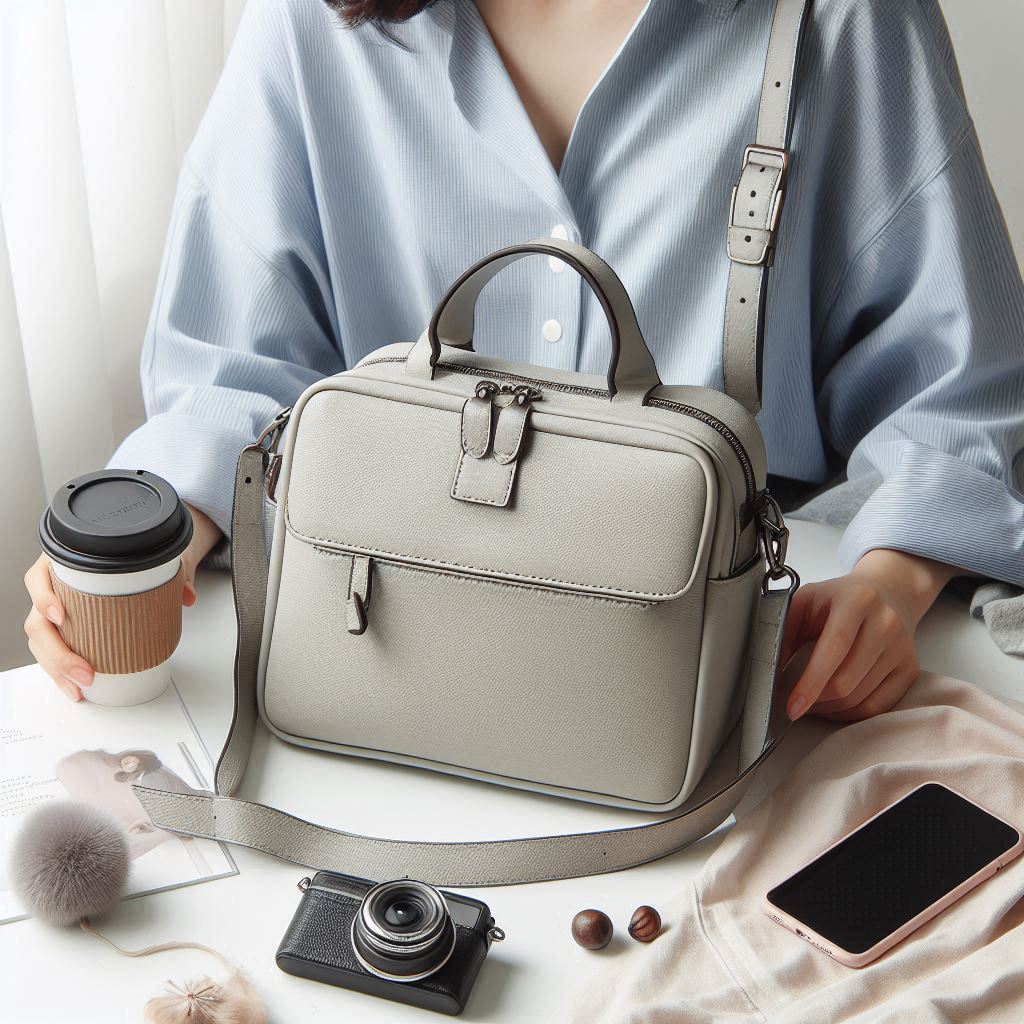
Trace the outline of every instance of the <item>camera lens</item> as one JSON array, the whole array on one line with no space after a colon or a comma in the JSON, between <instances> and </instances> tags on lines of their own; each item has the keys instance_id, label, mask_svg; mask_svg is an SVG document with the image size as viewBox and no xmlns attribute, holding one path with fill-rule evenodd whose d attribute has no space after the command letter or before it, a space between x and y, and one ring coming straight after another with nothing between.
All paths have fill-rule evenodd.
<instances>
[{"instance_id":1,"label":"camera lens","mask_svg":"<svg viewBox=\"0 0 1024 1024\"><path fill-rule=\"evenodd\" d=\"M397 900L385 907L383 914L384 921L394 928L407 929L415 926L423 917L420 905L408 900Z\"/></svg>"},{"instance_id":2,"label":"camera lens","mask_svg":"<svg viewBox=\"0 0 1024 1024\"><path fill-rule=\"evenodd\" d=\"M367 893L353 922L352 935L353 949L362 966L371 973L389 980L407 982L419 980L436 972L450 957L455 945L455 930L447 905L439 892L425 883L407 878L378 884Z\"/></svg>"}]
</instances>

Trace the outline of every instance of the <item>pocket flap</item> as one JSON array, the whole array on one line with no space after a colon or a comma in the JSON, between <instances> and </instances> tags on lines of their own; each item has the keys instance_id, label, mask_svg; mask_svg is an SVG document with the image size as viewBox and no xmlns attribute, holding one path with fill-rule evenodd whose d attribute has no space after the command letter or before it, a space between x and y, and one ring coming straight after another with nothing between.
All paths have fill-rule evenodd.
<instances>
[{"instance_id":1,"label":"pocket flap","mask_svg":"<svg viewBox=\"0 0 1024 1024\"><path fill-rule=\"evenodd\" d=\"M450 492L459 457L462 401L454 394L418 392L413 402L329 388L308 397L294 436L285 497L288 528L304 541L452 572L646 602L669 600L686 592L695 576L711 534L714 478L706 455L688 442L662 434L535 411L523 446L513 498L505 508L454 500Z\"/></svg>"}]
</instances>

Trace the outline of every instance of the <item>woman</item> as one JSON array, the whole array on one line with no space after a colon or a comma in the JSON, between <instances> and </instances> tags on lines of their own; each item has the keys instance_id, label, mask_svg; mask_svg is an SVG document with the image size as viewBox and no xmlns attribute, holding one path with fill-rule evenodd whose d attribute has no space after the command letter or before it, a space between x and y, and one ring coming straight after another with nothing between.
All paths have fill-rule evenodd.
<instances>
[{"instance_id":1,"label":"woman","mask_svg":"<svg viewBox=\"0 0 1024 1024\"><path fill-rule=\"evenodd\" d=\"M184 165L142 361L148 422L124 440L110 464L145 466L168 478L192 505L198 529L186 557L185 605L195 602L194 570L228 528L233 470L239 448L316 378L342 370L382 343L418 337L443 289L479 255L545 233L582 242L610 261L629 291L664 381L720 387L726 215L744 144L751 142L773 0L443 0L434 4L389 0L314 0L249 0L231 56ZM1024 514L1018 500L1024 384L1024 290L978 144L937 0L817 0L798 65L791 169L767 310L763 426L774 483L821 484L843 467L867 500L842 537L843 577L800 588L792 606L782 657L813 641L812 655L788 698L788 711L851 721L891 709L916 679L915 627L951 576L968 573L1024 584ZM522 361L595 372L606 358L602 316L578 278L556 260L533 260L511 267L488 288L478 316L479 347ZM92 668L60 643L60 614L41 558L25 577L35 605L26 623L33 655L73 700L91 680Z\"/></svg>"}]
</instances>

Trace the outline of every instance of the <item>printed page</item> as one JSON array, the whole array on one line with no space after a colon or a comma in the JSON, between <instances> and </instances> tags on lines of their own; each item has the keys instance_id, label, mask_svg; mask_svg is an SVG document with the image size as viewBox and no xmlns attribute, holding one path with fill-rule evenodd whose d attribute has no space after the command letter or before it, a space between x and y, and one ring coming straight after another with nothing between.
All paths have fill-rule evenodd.
<instances>
[{"instance_id":1,"label":"printed page","mask_svg":"<svg viewBox=\"0 0 1024 1024\"><path fill-rule=\"evenodd\" d=\"M34 808L49 801L76 800L96 806L111 816L124 832L129 848L130 870L126 898L205 881L238 873L226 846L207 840L178 836L153 826L130 786L136 782L179 792L212 790L213 765L173 681L164 695L143 705L120 708L70 702L36 664L0 674L0 925L28 916L10 889L7 877L10 848L22 820Z\"/></svg>"}]
</instances>

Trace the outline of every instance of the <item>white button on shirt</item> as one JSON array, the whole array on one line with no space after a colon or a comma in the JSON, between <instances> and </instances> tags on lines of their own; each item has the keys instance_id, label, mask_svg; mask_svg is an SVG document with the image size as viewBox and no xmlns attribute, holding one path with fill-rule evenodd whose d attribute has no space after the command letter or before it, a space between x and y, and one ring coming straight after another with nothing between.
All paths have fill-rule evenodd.
<instances>
[{"instance_id":1,"label":"white button on shirt","mask_svg":"<svg viewBox=\"0 0 1024 1024\"><path fill-rule=\"evenodd\" d=\"M542 325L542 335L545 340L552 343L558 342L562 335L562 328L560 323L555 319L549 319Z\"/></svg>"}]
</instances>

